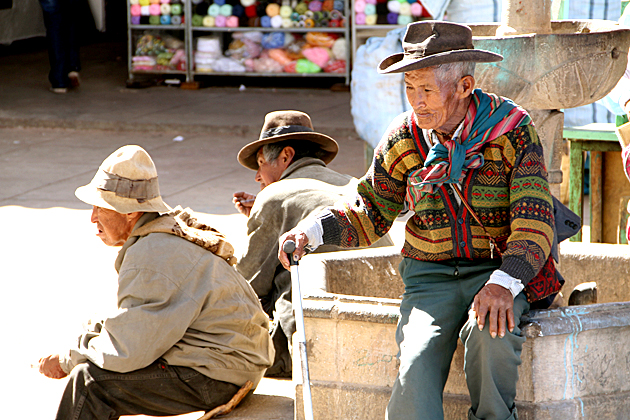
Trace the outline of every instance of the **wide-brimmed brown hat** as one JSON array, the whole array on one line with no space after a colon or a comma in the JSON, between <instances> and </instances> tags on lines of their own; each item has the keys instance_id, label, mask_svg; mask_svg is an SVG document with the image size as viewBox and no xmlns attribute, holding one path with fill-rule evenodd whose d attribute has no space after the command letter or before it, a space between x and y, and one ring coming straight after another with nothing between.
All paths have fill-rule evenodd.
<instances>
[{"instance_id":1,"label":"wide-brimmed brown hat","mask_svg":"<svg viewBox=\"0 0 630 420\"><path fill-rule=\"evenodd\" d=\"M331 162L338 153L338 145L336 141L329 136L314 131L310 117L305 112L290 110L284 111L276 111L268 113L265 117L264 123L258 140L248 144L239 151L237 158L240 164L253 170L258 170L257 153L262 146L287 140L295 140L311 142L319 146L324 153L322 160L327 164Z\"/></svg>"},{"instance_id":2,"label":"wide-brimmed brown hat","mask_svg":"<svg viewBox=\"0 0 630 420\"><path fill-rule=\"evenodd\" d=\"M472 31L468 26L451 22L435 21L423 21L408 24L402 44L404 52L394 54L382 60L377 69L380 74L405 72L442 64L457 62L497 62L503 59L503 55L484 50L475 49L472 42Z\"/></svg>"},{"instance_id":3,"label":"wide-brimmed brown hat","mask_svg":"<svg viewBox=\"0 0 630 420\"><path fill-rule=\"evenodd\" d=\"M148 153L141 146L129 145L120 148L105 159L90 183L76 189L75 194L81 201L94 206L105 208L124 214L135 212L167 212L171 209L162 199L160 194L156 169L154 163Z\"/></svg>"}]
</instances>

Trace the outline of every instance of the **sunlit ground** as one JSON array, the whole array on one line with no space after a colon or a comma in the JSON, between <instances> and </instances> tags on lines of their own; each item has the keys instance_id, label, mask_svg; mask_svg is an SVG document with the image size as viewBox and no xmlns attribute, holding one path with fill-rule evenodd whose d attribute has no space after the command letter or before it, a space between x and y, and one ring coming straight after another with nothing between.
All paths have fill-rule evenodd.
<instances>
[{"instance_id":1,"label":"sunlit ground","mask_svg":"<svg viewBox=\"0 0 630 420\"><path fill-rule=\"evenodd\" d=\"M4 224L0 246L2 288L0 294L4 299L0 309L0 328L3 338L0 347L0 358L3 362L2 409L1 419L53 419L66 381L49 379L39 374L35 366L40 357L67 349L76 338L84 321L93 318L101 318L115 307L117 275L113 265L119 248L107 247L95 235L96 231L90 220L90 211L61 208L35 209L13 206L0 207L0 219ZM238 237L238 231L245 228L243 215L209 216L226 235Z\"/></svg>"}]
</instances>

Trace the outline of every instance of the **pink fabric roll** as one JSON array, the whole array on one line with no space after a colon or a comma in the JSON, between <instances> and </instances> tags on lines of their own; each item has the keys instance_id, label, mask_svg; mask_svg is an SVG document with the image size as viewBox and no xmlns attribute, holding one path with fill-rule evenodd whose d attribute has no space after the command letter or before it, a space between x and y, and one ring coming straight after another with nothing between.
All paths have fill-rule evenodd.
<instances>
[{"instance_id":1,"label":"pink fabric roll","mask_svg":"<svg viewBox=\"0 0 630 420\"><path fill-rule=\"evenodd\" d=\"M151 4L149 7L149 9L150 15L155 16L159 16L161 13L159 4Z\"/></svg>"},{"instance_id":2,"label":"pink fabric roll","mask_svg":"<svg viewBox=\"0 0 630 420\"><path fill-rule=\"evenodd\" d=\"M366 21L366 17L364 13L356 13L355 16L355 23L358 25L365 25Z\"/></svg>"},{"instance_id":3,"label":"pink fabric roll","mask_svg":"<svg viewBox=\"0 0 630 420\"><path fill-rule=\"evenodd\" d=\"M318 0L311 0L311 1L308 6L309 10L313 11L314 12L321 11L322 9L322 2Z\"/></svg>"},{"instance_id":4,"label":"pink fabric roll","mask_svg":"<svg viewBox=\"0 0 630 420\"><path fill-rule=\"evenodd\" d=\"M330 54L328 49L321 47L316 47L312 48L307 48L302 50L302 54L310 61L314 63L320 67L324 67L330 59Z\"/></svg>"},{"instance_id":5,"label":"pink fabric roll","mask_svg":"<svg viewBox=\"0 0 630 420\"><path fill-rule=\"evenodd\" d=\"M411 4L411 15L417 17L422 15L423 13L423 8L421 4L417 2Z\"/></svg>"},{"instance_id":6,"label":"pink fabric roll","mask_svg":"<svg viewBox=\"0 0 630 420\"><path fill-rule=\"evenodd\" d=\"M169 4L170 2L170 0L161 0L159 1L163 4Z\"/></svg>"},{"instance_id":7,"label":"pink fabric roll","mask_svg":"<svg viewBox=\"0 0 630 420\"><path fill-rule=\"evenodd\" d=\"M135 4L130 7L130 10L131 16L140 16L141 14L141 7L139 4Z\"/></svg>"},{"instance_id":8,"label":"pink fabric roll","mask_svg":"<svg viewBox=\"0 0 630 420\"><path fill-rule=\"evenodd\" d=\"M363 13L365 9L366 1L364 0L356 0L355 3L355 11L358 13Z\"/></svg>"},{"instance_id":9,"label":"pink fabric roll","mask_svg":"<svg viewBox=\"0 0 630 420\"><path fill-rule=\"evenodd\" d=\"M228 27L235 28L239 26L239 18L233 15L231 16L229 16L226 21L226 26Z\"/></svg>"},{"instance_id":10,"label":"pink fabric roll","mask_svg":"<svg viewBox=\"0 0 630 420\"><path fill-rule=\"evenodd\" d=\"M227 18L224 16L220 15L215 18L215 26L218 27L225 27L227 22Z\"/></svg>"},{"instance_id":11,"label":"pink fabric roll","mask_svg":"<svg viewBox=\"0 0 630 420\"><path fill-rule=\"evenodd\" d=\"M366 4L370 4L375 5L377 4L377 0L366 0Z\"/></svg>"}]
</instances>

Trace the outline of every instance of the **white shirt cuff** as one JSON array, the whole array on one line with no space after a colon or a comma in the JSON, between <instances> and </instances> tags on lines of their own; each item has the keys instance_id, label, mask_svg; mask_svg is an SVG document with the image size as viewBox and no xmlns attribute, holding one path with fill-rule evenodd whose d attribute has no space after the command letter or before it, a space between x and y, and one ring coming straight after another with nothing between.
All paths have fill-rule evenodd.
<instances>
[{"instance_id":1,"label":"white shirt cuff","mask_svg":"<svg viewBox=\"0 0 630 420\"><path fill-rule=\"evenodd\" d=\"M495 270L491 275L489 279L485 284L495 284L503 287L509 290L512 294L514 299L524 288L524 286L521 281L500 270Z\"/></svg>"},{"instance_id":2,"label":"white shirt cuff","mask_svg":"<svg viewBox=\"0 0 630 420\"><path fill-rule=\"evenodd\" d=\"M313 251L323 244L323 230L320 219L316 217L308 217L302 221L295 227L300 230L307 236L308 240L308 246L312 252Z\"/></svg>"}]
</instances>

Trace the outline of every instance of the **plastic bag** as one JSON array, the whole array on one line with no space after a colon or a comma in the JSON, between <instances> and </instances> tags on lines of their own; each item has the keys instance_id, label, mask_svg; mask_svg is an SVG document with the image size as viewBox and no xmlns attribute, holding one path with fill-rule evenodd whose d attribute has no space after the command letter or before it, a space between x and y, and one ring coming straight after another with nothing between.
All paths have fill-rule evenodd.
<instances>
[{"instance_id":1,"label":"plastic bag","mask_svg":"<svg viewBox=\"0 0 630 420\"><path fill-rule=\"evenodd\" d=\"M391 122L397 115L411 109L406 97L403 73L385 74L378 74L376 69L381 60L390 55L402 51L401 39L404 35L405 27L389 31L385 37L370 37L366 43L358 48L352 71L351 94L351 111L356 131L362 139L375 148Z\"/></svg>"}]
</instances>

